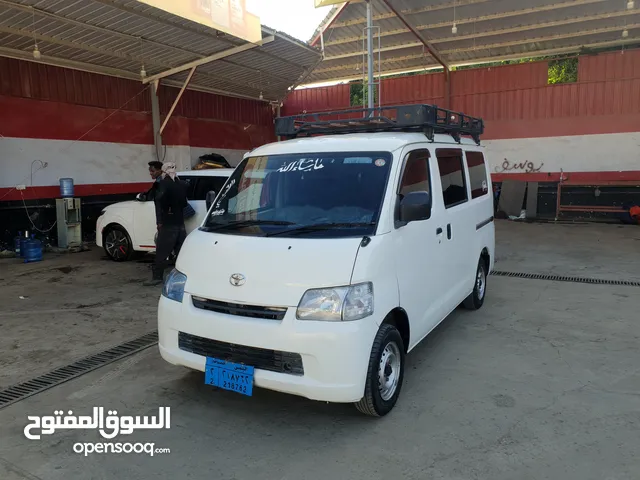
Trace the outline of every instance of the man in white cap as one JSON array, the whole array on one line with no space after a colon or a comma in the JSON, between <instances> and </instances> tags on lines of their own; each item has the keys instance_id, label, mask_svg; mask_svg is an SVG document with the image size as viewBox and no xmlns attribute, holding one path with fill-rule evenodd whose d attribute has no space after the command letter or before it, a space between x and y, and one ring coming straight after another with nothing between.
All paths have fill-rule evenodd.
<instances>
[{"instance_id":1,"label":"man in white cap","mask_svg":"<svg viewBox=\"0 0 640 480\"><path fill-rule=\"evenodd\" d=\"M154 200L156 205L158 234L156 244L156 255L153 270L152 280L143 284L147 286L155 286L163 283L164 272L168 264L168 258L173 250L178 255L186 236L186 230L184 220L184 210L187 205L186 189L176 176L176 163L168 162L163 164L163 173Z\"/></svg>"}]
</instances>

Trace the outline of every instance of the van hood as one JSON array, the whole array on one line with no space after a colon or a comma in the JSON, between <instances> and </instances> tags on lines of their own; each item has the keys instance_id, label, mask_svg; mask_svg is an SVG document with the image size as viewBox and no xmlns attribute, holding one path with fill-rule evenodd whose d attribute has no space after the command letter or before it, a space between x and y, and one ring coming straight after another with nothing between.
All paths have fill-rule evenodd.
<instances>
[{"instance_id":1,"label":"van hood","mask_svg":"<svg viewBox=\"0 0 640 480\"><path fill-rule=\"evenodd\" d=\"M349 285L361 238L318 239L270 238L211 233L195 230L189 236L182 247L175 268L187 276L185 290L188 294L209 299L260 306L296 307L305 291L312 288ZM233 286L230 277L235 274L244 275L244 285Z\"/></svg>"}]
</instances>

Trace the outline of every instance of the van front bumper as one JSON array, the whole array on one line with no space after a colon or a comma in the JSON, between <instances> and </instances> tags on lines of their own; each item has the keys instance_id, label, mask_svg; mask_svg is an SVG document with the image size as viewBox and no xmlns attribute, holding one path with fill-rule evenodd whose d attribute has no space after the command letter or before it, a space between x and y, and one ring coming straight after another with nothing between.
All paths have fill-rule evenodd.
<instances>
[{"instance_id":1,"label":"van front bumper","mask_svg":"<svg viewBox=\"0 0 640 480\"><path fill-rule=\"evenodd\" d=\"M162 357L168 362L204 372L207 357L181 349L179 345L180 333L240 346L272 350L301 355L303 374L283 373L255 368L254 386L301 396L314 400L345 403L359 401L363 396L371 349L378 327L373 317L353 322L326 322L300 321L295 318L295 308L289 308L282 321L249 318L213 312L196 308L193 304L190 295L185 292L182 304L161 296L159 303L158 315L159 349Z\"/></svg>"}]
</instances>

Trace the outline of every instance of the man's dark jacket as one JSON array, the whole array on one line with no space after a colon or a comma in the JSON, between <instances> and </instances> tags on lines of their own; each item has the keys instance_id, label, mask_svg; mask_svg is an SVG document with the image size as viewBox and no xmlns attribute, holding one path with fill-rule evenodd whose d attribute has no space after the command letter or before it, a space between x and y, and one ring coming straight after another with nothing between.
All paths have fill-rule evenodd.
<instances>
[{"instance_id":1,"label":"man's dark jacket","mask_svg":"<svg viewBox=\"0 0 640 480\"><path fill-rule=\"evenodd\" d=\"M156 208L156 214L157 224L171 226L180 226L184 224L184 209L187 205L186 189L182 182L177 178L173 181L168 175L164 179L159 182L156 191L154 200Z\"/></svg>"}]
</instances>

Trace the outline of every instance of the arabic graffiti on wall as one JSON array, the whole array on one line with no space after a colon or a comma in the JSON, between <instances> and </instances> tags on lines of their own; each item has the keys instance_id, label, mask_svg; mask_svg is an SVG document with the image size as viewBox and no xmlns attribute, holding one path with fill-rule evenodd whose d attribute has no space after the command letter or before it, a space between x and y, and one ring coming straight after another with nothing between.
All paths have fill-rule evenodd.
<instances>
[{"instance_id":1,"label":"arabic graffiti on wall","mask_svg":"<svg viewBox=\"0 0 640 480\"><path fill-rule=\"evenodd\" d=\"M520 173L533 173L540 172L545 163L541 162L537 167L533 162L529 161L517 162L511 162L505 158L501 165L495 167L495 173L507 173L511 172Z\"/></svg>"}]
</instances>

